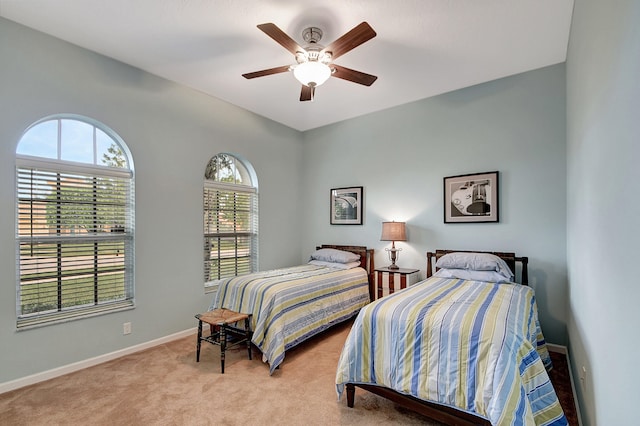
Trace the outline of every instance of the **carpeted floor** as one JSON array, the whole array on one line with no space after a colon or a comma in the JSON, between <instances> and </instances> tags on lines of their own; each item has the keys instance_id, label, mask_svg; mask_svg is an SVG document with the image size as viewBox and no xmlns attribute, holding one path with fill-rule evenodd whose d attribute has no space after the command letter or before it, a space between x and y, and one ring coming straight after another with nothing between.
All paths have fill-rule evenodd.
<instances>
[{"instance_id":1,"label":"carpeted floor","mask_svg":"<svg viewBox=\"0 0 640 426\"><path fill-rule=\"evenodd\" d=\"M570 425L575 426L579 426L578 416L573 393L571 381L571 377L569 373L569 367L566 355L555 352L550 352L550 354L554 368L549 372L549 376L554 386L556 393Z\"/></svg>"},{"instance_id":2,"label":"carpeted floor","mask_svg":"<svg viewBox=\"0 0 640 426\"><path fill-rule=\"evenodd\" d=\"M260 353L254 350L254 360L250 361L244 346L228 350L224 375L220 374L219 347L203 344L200 362L195 362L195 336L178 340L80 371L0 395L0 424L15 425L255 425L269 424L290 425L322 425L335 424L364 425L439 425L419 415L363 390L356 389L355 408L348 408L344 397L338 402L334 384L337 361L352 322L346 322L289 351L281 368L269 377L268 366L260 361Z\"/></svg>"}]
</instances>

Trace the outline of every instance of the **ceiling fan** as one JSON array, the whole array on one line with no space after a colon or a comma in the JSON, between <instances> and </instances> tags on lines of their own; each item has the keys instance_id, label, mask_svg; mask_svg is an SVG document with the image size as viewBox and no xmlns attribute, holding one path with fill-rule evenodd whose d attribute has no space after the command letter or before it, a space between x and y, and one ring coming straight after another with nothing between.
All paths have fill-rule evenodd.
<instances>
[{"instance_id":1,"label":"ceiling fan","mask_svg":"<svg viewBox=\"0 0 640 426\"><path fill-rule=\"evenodd\" d=\"M376 36L376 33L367 22L362 22L329 45L325 47L319 44L323 34L319 28L310 27L303 30L302 37L307 44L304 49L273 23L268 23L257 25L258 28L294 55L296 60L296 64L277 67L244 74L244 78L251 79L289 71L293 71L294 75L302 84L302 88L299 101L309 101L314 99L316 87L321 85L331 76L367 86L373 84L378 77L338 65L331 62L334 60Z\"/></svg>"}]
</instances>

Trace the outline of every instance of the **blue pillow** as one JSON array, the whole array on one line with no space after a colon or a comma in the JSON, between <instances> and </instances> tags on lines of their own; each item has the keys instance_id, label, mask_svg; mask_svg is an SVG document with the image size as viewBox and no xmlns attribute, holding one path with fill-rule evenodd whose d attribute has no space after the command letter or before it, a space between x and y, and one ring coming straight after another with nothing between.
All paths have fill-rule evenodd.
<instances>
[{"instance_id":1,"label":"blue pillow","mask_svg":"<svg viewBox=\"0 0 640 426\"><path fill-rule=\"evenodd\" d=\"M511 281L514 279L514 275L504 260L497 256L489 253L475 253L456 252L446 254L438 259L435 266L438 268L471 270L476 271L495 271Z\"/></svg>"},{"instance_id":2,"label":"blue pillow","mask_svg":"<svg viewBox=\"0 0 640 426\"><path fill-rule=\"evenodd\" d=\"M360 266L360 262L338 263L340 262L330 262L318 260L311 260L307 263L314 265L328 267L336 269L343 269L343 270L355 268Z\"/></svg>"},{"instance_id":3,"label":"blue pillow","mask_svg":"<svg viewBox=\"0 0 640 426\"><path fill-rule=\"evenodd\" d=\"M328 248L325 248L314 251L311 255L310 260L318 260L327 262L338 263L348 263L358 261L360 261L360 256L354 253L346 251L336 249Z\"/></svg>"},{"instance_id":4,"label":"blue pillow","mask_svg":"<svg viewBox=\"0 0 640 426\"><path fill-rule=\"evenodd\" d=\"M492 282L497 283L510 282L512 281L496 271L484 271L461 269L453 269L443 268L436 272L433 276L443 278L452 278L476 281Z\"/></svg>"}]
</instances>

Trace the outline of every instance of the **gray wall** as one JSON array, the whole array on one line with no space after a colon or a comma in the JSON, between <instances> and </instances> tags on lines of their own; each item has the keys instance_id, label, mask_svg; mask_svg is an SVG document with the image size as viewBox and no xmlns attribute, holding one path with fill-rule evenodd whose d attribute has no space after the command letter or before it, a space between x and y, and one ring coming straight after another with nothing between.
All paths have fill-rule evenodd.
<instances>
[{"instance_id":1,"label":"gray wall","mask_svg":"<svg viewBox=\"0 0 640 426\"><path fill-rule=\"evenodd\" d=\"M0 18L0 237L0 383L111 352L191 328L196 325L193 315L207 308L211 298L203 290L202 242L202 191L204 170L209 158L219 152L238 153L251 162L259 178L260 214L260 267L267 269L298 262L300 249L298 231L302 223L295 209L281 207L299 203L302 149L298 132L197 92L155 77L136 69L30 30ZM136 177L136 309L32 330L16 332L15 187L15 150L22 133L30 124L48 115L65 112L81 114L105 123L122 137L132 152ZM122 323L132 321L133 334L122 336Z\"/></svg>"},{"instance_id":2,"label":"gray wall","mask_svg":"<svg viewBox=\"0 0 640 426\"><path fill-rule=\"evenodd\" d=\"M543 330L548 341L567 345L565 321L567 276L565 253L566 212L565 167L565 68L561 64L446 94L310 131L304 133L304 205L303 248L318 242L363 244L376 249L376 266L387 266L389 262L385 250L391 243L380 241L381 222L386 220L407 221L409 241L395 244L402 249L398 263L402 267L420 268L424 277L426 266L425 252L439 248L513 251L529 257L531 285L536 291ZM500 171L500 223L443 224L443 177L496 170ZM330 225L328 204L330 188L364 185L365 216L363 226Z\"/></svg>"},{"instance_id":3,"label":"gray wall","mask_svg":"<svg viewBox=\"0 0 640 426\"><path fill-rule=\"evenodd\" d=\"M640 376L637 366L639 344L640 315L638 305L640 291L637 269L640 235L640 192L637 185L640 180L640 78L640 3L636 0L618 0L611 2L592 0L576 0L567 63L567 119L568 229L569 311L568 326L574 375L585 425L618 425L637 424L637 401ZM586 370L584 380L580 380L583 365Z\"/></svg>"}]
</instances>

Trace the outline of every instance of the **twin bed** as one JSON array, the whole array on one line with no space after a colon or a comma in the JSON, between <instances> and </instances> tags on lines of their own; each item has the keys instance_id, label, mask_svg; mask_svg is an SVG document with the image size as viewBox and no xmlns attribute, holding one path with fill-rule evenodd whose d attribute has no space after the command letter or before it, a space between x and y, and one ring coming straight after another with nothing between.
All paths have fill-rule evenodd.
<instances>
[{"instance_id":1,"label":"twin bed","mask_svg":"<svg viewBox=\"0 0 640 426\"><path fill-rule=\"evenodd\" d=\"M272 374L283 361L287 350L333 325L358 315L342 350L336 373L336 387L339 396L346 390L348 407L354 407L355 386L390 399L399 404L446 424L567 425L566 420L546 371L551 363L538 319L534 291L527 286L528 276L527 258L510 253L438 250L427 254L427 279L372 303L376 292L374 276L373 251L361 246L325 245L317 248L308 264L222 280L210 308L224 308L252 314L253 343L261 350ZM516 263L520 264L521 284L515 284Z\"/></svg>"},{"instance_id":2,"label":"twin bed","mask_svg":"<svg viewBox=\"0 0 640 426\"><path fill-rule=\"evenodd\" d=\"M552 366L538 319L534 291L527 286L527 257L516 257L514 253L479 253L439 250L428 254L427 279L408 288L373 302L361 310L346 341L337 367L336 384L339 396L346 387L348 407L354 407L355 385L387 398L445 424L544 425L566 425L567 422L546 370ZM515 262L521 263L521 284L514 283ZM432 274L432 260L436 260L436 273Z\"/></svg>"},{"instance_id":3,"label":"twin bed","mask_svg":"<svg viewBox=\"0 0 640 426\"><path fill-rule=\"evenodd\" d=\"M263 361L268 362L271 375L283 361L287 350L334 325L351 318L370 302L370 291L374 268L373 251L363 246L321 245L312 253L310 263L293 267L261 272L219 280L218 289L209 309L224 308L243 313L251 313L252 342L263 354Z\"/></svg>"}]
</instances>

